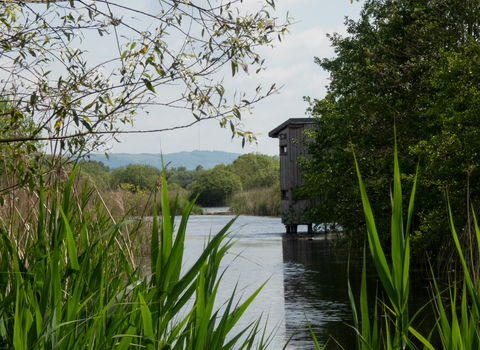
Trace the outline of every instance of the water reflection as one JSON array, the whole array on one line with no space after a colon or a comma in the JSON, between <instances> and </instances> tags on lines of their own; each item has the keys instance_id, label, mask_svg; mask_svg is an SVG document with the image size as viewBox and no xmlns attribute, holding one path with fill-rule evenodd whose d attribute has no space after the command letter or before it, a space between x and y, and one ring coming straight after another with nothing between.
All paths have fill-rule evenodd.
<instances>
[{"instance_id":1,"label":"water reflection","mask_svg":"<svg viewBox=\"0 0 480 350\"><path fill-rule=\"evenodd\" d=\"M278 218L271 218L240 216L233 227L233 235L237 242L232 248L224 262L224 267L228 268L219 297L223 301L230 296L236 285L248 296L265 281L269 279L267 284L247 312L240 326L244 326L261 315L268 314L269 323L267 329L276 333L271 345L271 349L281 349L292 335L292 338L287 349L315 349L305 318L307 317L320 343L323 344L331 335L346 348L351 348L355 341L353 330L344 322L350 322L351 318L347 289L347 262L346 255L332 247L332 242L317 238L310 240L306 237L301 237L284 234L285 229ZM211 233L218 232L231 217L219 216L197 216L191 218L187 232L187 258L193 263L194 257L198 256L203 246L203 239ZM359 283L359 269L355 267L352 271L352 284L354 289ZM335 344L331 341L328 348L335 349Z\"/></svg>"},{"instance_id":2,"label":"water reflection","mask_svg":"<svg viewBox=\"0 0 480 350\"><path fill-rule=\"evenodd\" d=\"M271 349L282 349L288 339L293 336L287 349L315 349L304 317L307 317L315 333L320 344L324 344L331 336L335 341L331 339L326 349L340 349L336 341L346 349L356 348L355 331L350 327L352 316L349 304L347 282L348 252L334 247L334 241L317 238L312 239L284 234L285 229L278 218L240 216L232 227L232 237L237 241L222 264L226 269L218 295L219 299L218 307L231 296L235 288L239 293L236 299L248 296L268 279L269 281L245 314L239 327L243 327L259 317L268 315L267 332L275 332L275 336L271 344ZM191 216L188 225L184 266L189 267L201 253L206 240L210 235L219 231L232 217L223 215ZM350 257L350 282L355 296L359 295L361 279L362 261L361 257ZM377 278L373 266L367 269L369 304L373 309L377 290ZM423 281L412 280L413 292L418 294L410 299L418 304L411 307L416 309L428 299L428 294L422 286Z\"/></svg>"},{"instance_id":3,"label":"water reflection","mask_svg":"<svg viewBox=\"0 0 480 350\"><path fill-rule=\"evenodd\" d=\"M345 256L332 249L332 244L328 240L296 238L285 237L282 241L282 247L284 267L284 289L286 317L285 326L287 334L295 334L292 339L295 345L303 349L314 349L308 328L304 324L307 317L319 342L323 344L330 336L337 340L345 349L352 348L355 344L354 332L345 322L351 323L351 313L348 301L347 276L347 266ZM335 348L334 340L330 340L329 348ZM356 276L358 271L352 271L352 277ZM356 278L352 282L355 288Z\"/></svg>"}]
</instances>

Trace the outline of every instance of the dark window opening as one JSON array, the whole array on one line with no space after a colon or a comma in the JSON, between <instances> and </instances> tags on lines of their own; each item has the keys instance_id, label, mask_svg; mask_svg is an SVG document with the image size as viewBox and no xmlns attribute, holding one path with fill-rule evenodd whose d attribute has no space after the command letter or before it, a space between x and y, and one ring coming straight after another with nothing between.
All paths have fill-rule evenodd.
<instances>
[{"instance_id":1,"label":"dark window opening","mask_svg":"<svg viewBox=\"0 0 480 350\"><path fill-rule=\"evenodd\" d=\"M288 200L288 190L281 190L281 200Z\"/></svg>"},{"instance_id":2,"label":"dark window opening","mask_svg":"<svg viewBox=\"0 0 480 350\"><path fill-rule=\"evenodd\" d=\"M287 153L287 146L280 146L280 155L286 155Z\"/></svg>"}]
</instances>

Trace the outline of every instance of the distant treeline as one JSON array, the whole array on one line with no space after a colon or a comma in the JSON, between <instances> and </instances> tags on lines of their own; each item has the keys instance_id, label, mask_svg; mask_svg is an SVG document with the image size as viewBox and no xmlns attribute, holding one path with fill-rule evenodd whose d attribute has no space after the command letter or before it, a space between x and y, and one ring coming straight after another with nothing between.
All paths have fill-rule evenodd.
<instances>
[{"instance_id":1,"label":"distant treeline","mask_svg":"<svg viewBox=\"0 0 480 350\"><path fill-rule=\"evenodd\" d=\"M206 170L199 164L195 170L188 170L183 166L168 168L165 171L168 186L171 191L182 193L185 199L192 199L198 196L197 203L203 206L220 206L229 205L234 196L236 203L240 202L244 204L236 206L237 210L242 211L249 206L244 201L239 199L239 194L259 188L279 188L279 162L278 157L273 157L261 154L246 154L240 156L229 165L219 164L212 169ZM100 161L89 160L82 163L83 172L89 176L100 190L115 190L119 189L134 194L146 193L154 190L157 180L163 172L159 169L150 165L131 164L112 169ZM268 207L276 208L266 211L263 208L262 213L266 215L279 215L279 198L278 205L269 203ZM269 198L273 195L268 193Z\"/></svg>"}]
</instances>

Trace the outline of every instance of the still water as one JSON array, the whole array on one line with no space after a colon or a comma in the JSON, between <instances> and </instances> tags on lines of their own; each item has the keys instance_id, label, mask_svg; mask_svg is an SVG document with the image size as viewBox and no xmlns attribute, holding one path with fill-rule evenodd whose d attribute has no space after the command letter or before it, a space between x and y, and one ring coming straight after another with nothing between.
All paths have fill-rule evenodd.
<instances>
[{"instance_id":1,"label":"still water","mask_svg":"<svg viewBox=\"0 0 480 350\"><path fill-rule=\"evenodd\" d=\"M232 227L230 237L237 241L224 260L223 266L226 270L221 283L219 299L224 301L231 296L236 287L238 299L245 299L268 279L268 282L244 315L240 327L245 326L262 316L262 320L268 320L267 331L275 333L269 349L282 349L290 337L290 342L286 349L315 349L306 321L307 318L310 323L321 346L331 337L327 349L339 349L337 342L345 349L352 349L356 347L355 333L351 327L352 313L349 305L347 283L348 252L334 246L334 240L316 236L313 239L301 234L297 235L285 234L285 229L279 218L240 216ZM234 217L225 215L202 215L190 217L188 225L184 266L189 267L200 254L208 237L216 233ZM351 258L350 259L350 282L355 295L359 295L362 264L362 258ZM417 309L428 301L428 290L413 280L411 290L417 294L412 299L411 309ZM374 307L377 279L374 269L368 268L370 307Z\"/></svg>"}]
</instances>

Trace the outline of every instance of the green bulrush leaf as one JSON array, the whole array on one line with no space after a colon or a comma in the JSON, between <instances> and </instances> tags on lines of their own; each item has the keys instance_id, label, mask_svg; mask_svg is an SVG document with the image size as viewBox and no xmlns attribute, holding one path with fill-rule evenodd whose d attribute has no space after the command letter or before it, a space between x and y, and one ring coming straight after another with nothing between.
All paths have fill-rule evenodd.
<instances>
[{"instance_id":1,"label":"green bulrush leaf","mask_svg":"<svg viewBox=\"0 0 480 350\"><path fill-rule=\"evenodd\" d=\"M158 220L156 202L156 191L154 195L153 210L153 219L152 230L150 254L151 254L151 270L153 275L156 276L157 272L157 263L159 255L159 241Z\"/></svg>"},{"instance_id":2,"label":"green bulrush leaf","mask_svg":"<svg viewBox=\"0 0 480 350\"><path fill-rule=\"evenodd\" d=\"M70 226L67 218L62 208L60 207L60 211L62 218L63 218L66 231L66 236L67 248L70 264L72 269L77 270L79 270L79 266L77 256L77 250L76 246Z\"/></svg>"},{"instance_id":3,"label":"green bulrush leaf","mask_svg":"<svg viewBox=\"0 0 480 350\"><path fill-rule=\"evenodd\" d=\"M358 178L362 201L366 220L368 241L373 260L380 278L389 298L393 298L393 300L397 300L397 295L389 268L380 241L376 228L373 215L363 183L356 158L354 153L355 162Z\"/></svg>"},{"instance_id":4,"label":"green bulrush leaf","mask_svg":"<svg viewBox=\"0 0 480 350\"><path fill-rule=\"evenodd\" d=\"M366 249L364 249L363 262L362 274L361 287L360 299L361 319L361 333L364 340L367 344L371 345L371 339L376 337L376 333L371 336L370 331L370 323L368 309L367 289L366 272L366 252L365 254ZM362 343L362 349L366 348Z\"/></svg>"},{"instance_id":5,"label":"green bulrush leaf","mask_svg":"<svg viewBox=\"0 0 480 350\"><path fill-rule=\"evenodd\" d=\"M323 347L320 347L314 333L308 320L305 315L307 324L309 328L310 332L315 344L315 346L317 350L321 350L325 349L326 345L328 344L329 338L327 341L324 345Z\"/></svg>"},{"instance_id":6,"label":"green bulrush leaf","mask_svg":"<svg viewBox=\"0 0 480 350\"><path fill-rule=\"evenodd\" d=\"M115 242L115 238L119 233L119 229L122 227L139 221L139 219L132 219L128 220L125 220L116 224L111 226L106 230L91 244L90 249L93 249L98 244L105 238L109 236L112 232L113 233L110 237L108 245L108 248L111 248Z\"/></svg>"},{"instance_id":7,"label":"green bulrush leaf","mask_svg":"<svg viewBox=\"0 0 480 350\"><path fill-rule=\"evenodd\" d=\"M427 349L431 350L435 350L435 349L426 338L422 336L419 332L410 326L409 329L409 330L417 339L421 341L421 342Z\"/></svg>"},{"instance_id":8,"label":"green bulrush leaf","mask_svg":"<svg viewBox=\"0 0 480 350\"><path fill-rule=\"evenodd\" d=\"M410 253L410 245L408 231L410 230L411 220L413 214L414 198L416 186L416 176L411 196L408 210L407 231L405 235L403 225L401 179L398 159L396 142L395 141L394 156L394 189L392 205L391 238L392 270L390 271L375 225L373 215L361 177L358 164L354 154L355 162L367 227L367 233L370 249L377 271L394 310L395 320L395 332L394 345L403 349L407 346L409 326L408 305L409 281ZM367 305L362 304L362 302L367 300L361 296L362 315L362 335L365 343L369 343L372 338L370 338L368 311ZM363 325L367 326L368 332L363 332ZM387 340L388 346L392 346ZM362 294L364 290L362 284ZM356 312L354 311L354 319Z\"/></svg>"},{"instance_id":9,"label":"green bulrush leaf","mask_svg":"<svg viewBox=\"0 0 480 350\"><path fill-rule=\"evenodd\" d=\"M142 318L144 334L146 338L146 339L147 347L146 345L147 350L154 350L154 332L152 324L152 315L143 297L142 298L142 293L138 293L138 297L140 302L140 307Z\"/></svg>"},{"instance_id":10,"label":"green bulrush leaf","mask_svg":"<svg viewBox=\"0 0 480 350\"><path fill-rule=\"evenodd\" d=\"M9 277L10 266L10 262L8 260L9 252L7 244L8 237L2 233L1 238L2 245L1 246L1 255L0 270L1 268L0 277L0 290L1 296L0 300L7 297L7 287L9 284L10 275Z\"/></svg>"},{"instance_id":11,"label":"green bulrush leaf","mask_svg":"<svg viewBox=\"0 0 480 350\"><path fill-rule=\"evenodd\" d=\"M177 262L176 257L171 257L173 238L173 226L170 214L166 178L164 172L162 182L163 182L161 194L162 206L162 226L160 234L161 244L159 248L159 257L157 257L156 276L156 287L159 288L162 293L166 292L169 286L171 281L170 279L176 269L176 265L173 261Z\"/></svg>"},{"instance_id":12,"label":"green bulrush leaf","mask_svg":"<svg viewBox=\"0 0 480 350\"><path fill-rule=\"evenodd\" d=\"M206 262L199 273L197 281L195 311L193 315L195 348L199 350L204 347L209 348L215 348L211 346L213 331L213 327L215 324L217 316L212 316L212 312L214 305L215 298L219 285L220 279L212 290L208 290L208 286L206 285L205 280L208 279L207 273L209 266ZM223 312L228 313L228 309Z\"/></svg>"},{"instance_id":13,"label":"green bulrush leaf","mask_svg":"<svg viewBox=\"0 0 480 350\"><path fill-rule=\"evenodd\" d=\"M162 219L161 242L161 257L162 271L164 268L169 258L172 249L173 235L173 228L171 219L169 206L167 184L165 175L163 175L161 196L162 202Z\"/></svg>"},{"instance_id":14,"label":"green bulrush leaf","mask_svg":"<svg viewBox=\"0 0 480 350\"><path fill-rule=\"evenodd\" d=\"M76 164L73 171L72 172L69 177L67 183L63 192L62 205L63 203L63 210L66 215L69 214L70 196L71 190L76 173L77 172L79 168L79 164Z\"/></svg>"},{"instance_id":15,"label":"green bulrush leaf","mask_svg":"<svg viewBox=\"0 0 480 350\"><path fill-rule=\"evenodd\" d=\"M419 165L417 165L416 174L414 180L412 191L410 197L410 198L407 217L407 227L405 232L405 236L409 238L410 232L412 219L413 217L414 201L416 190L417 179L418 177Z\"/></svg>"},{"instance_id":16,"label":"green bulrush leaf","mask_svg":"<svg viewBox=\"0 0 480 350\"><path fill-rule=\"evenodd\" d=\"M374 314L373 327L372 334L372 338L371 342L373 350L374 349L379 349L379 343L380 339L378 328L378 317L379 319L378 312L378 303L375 303ZM378 299L378 289L377 287L376 294L377 298L375 299Z\"/></svg>"},{"instance_id":17,"label":"green bulrush leaf","mask_svg":"<svg viewBox=\"0 0 480 350\"><path fill-rule=\"evenodd\" d=\"M170 293L169 293L167 302L165 306L168 310L169 305L173 304L178 298L187 288L190 284L195 278L199 272L204 263L208 258L210 254L222 241L225 237L229 229L235 220L236 219L232 219L218 234L214 236L212 240L208 243L201 255L189 270L182 277L175 285Z\"/></svg>"},{"instance_id":18,"label":"green bulrush leaf","mask_svg":"<svg viewBox=\"0 0 480 350\"><path fill-rule=\"evenodd\" d=\"M232 219L206 246L202 254L193 265L181 278L178 282L173 283L173 287L169 289L163 309L168 311L164 314L166 318L159 327L163 330L167 325L167 317L170 319L183 308L190 299L196 289L196 283L192 284L192 283L198 275L202 267L211 255L213 251L217 248L224 238L235 219Z\"/></svg>"},{"instance_id":19,"label":"green bulrush leaf","mask_svg":"<svg viewBox=\"0 0 480 350\"><path fill-rule=\"evenodd\" d=\"M33 294L33 291L30 287L29 292L29 299L31 307L33 310L34 316L35 318L33 326L30 329L28 333L28 338L27 345L28 343L28 348L32 348L34 343L36 343L38 338L40 338L42 330L43 324L43 319L40 310L36 295Z\"/></svg>"},{"instance_id":20,"label":"green bulrush leaf","mask_svg":"<svg viewBox=\"0 0 480 350\"><path fill-rule=\"evenodd\" d=\"M238 321L248 307L253 301L258 294L268 282L268 280L264 283L253 293L239 306L237 306L235 310L229 318L228 326L227 327L227 331L229 332Z\"/></svg>"},{"instance_id":21,"label":"green bulrush leaf","mask_svg":"<svg viewBox=\"0 0 480 350\"><path fill-rule=\"evenodd\" d=\"M28 335L34 321L34 319L30 311L29 293L31 293L29 281L24 280L23 275L26 271L24 266L17 253L18 249L15 245L14 241L5 242L6 235L2 232L5 244L8 248L10 256L13 262L13 266L8 269L13 269L11 276L10 285L11 290L16 290L11 295L15 298L13 318L13 339L12 339L15 349L28 349ZM32 328L32 332L33 334L36 330Z\"/></svg>"},{"instance_id":22,"label":"green bulrush leaf","mask_svg":"<svg viewBox=\"0 0 480 350\"><path fill-rule=\"evenodd\" d=\"M89 282L89 286L90 290L94 292L98 290L99 289L101 285L103 273L103 260L104 254L100 254L99 259L90 277Z\"/></svg>"},{"instance_id":23,"label":"green bulrush leaf","mask_svg":"<svg viewBox=\"0 0 480 350\"><path fill-rule=\"evenodd\" d=\"M398 162L397 149L395 140L394 157L394 184L393 207L391 226L391 237L392 271L395 290L397 294L396 298L393 298L395 307L397 312L401 310L402 298L404 292L403 289L403 262L405 246L404 242L403 229L402 198L400 174ZM393 294L388 297L392 298Z\"/></svg>"},{"instance_id":24,"label":"green bulrush leaf","mask_svg":"<svg viewBox=\"0 0 480 350\"><path fill-rule=\"evenodd\" d=\"M81 249L84 253L88 248L88 236L85 217L83 217L81 225L81 234L80 232L81 238Z\"/></svg>"},{"instance_id":25,"label":"green bulrush leaf","mask_svg":"<svg viewBox=\"0 0 480 350\"><path fill-rule=\"evenodd\" d=\"M350 269L349 268L350 258L348 259L347 272L347 280L348 294L350 303L351 311L352 309L353 327L358 331L356 332L357 348L359 350L361 350L361 340L360 338L361 336L358 330L360 329L358 322L358 314L356 308L355 302L351 286L349 276Z\"/></svg>"},{"instance_id":26,"label":"green bulrush leaf","mask_svg":"<svg viewBox=\"0 0 480 350\"><path fill-rule=\"evenodd\" d=\"M452 347L447 347L445 341L451 339L451 331L450 326L447 315L444 308L440 290L439 289L435 277L433 278L434 288L434 293L436 301L437 311L439 315L440 322L437 323L438 327L437 328L445 348L449 349ZM434 276L432 267L430 267L431 272L432 276Z\"/></svg>"},{"instance_id":27,"label":"green bulrush leaf","mask_svg":"<svg viewBox=\"0 0 480 350\"><path fill-rule=\"evenodd\" d=\"M23 312L19 312L23 309L23 304L21 301L22 295L20 292L20 287L17 283L16 290L15 313L15 317L13 335L13 341L14 349L22 350L27 349L27 345L24 341L23 332L23 325L24 321L23 316Z\"/></svg>"},{"instance_id":28,"label":"green bulrush leaf","mask_svg":"<svg viewBox=\"0 0 480 350\"><path fill-rule=\"evenodd\" d=\"M130 344L133 338L133 337L136 333L137 328L133 325L131 325L124 334L120 334L115 336L115 338L121 338L121 340L117 347L114 349L119 350L125 350L129 349L131 344Z\"/></svg>"},{"instance_id":29,"label":"green bulrush leaf","mask_svg":"<svg viewBox=\"0 0 480 350\"><path fill-rule=\"evenodd\" d=\"M466 263L458 237L454 226L453 221L450 204L448 206L449 216L452 233L454 240L464 271L464 273L468 290L473 302L474 306L474 311L479 316L480 304L479 295L475 291L474 285L471 278L468 267Z\"/></svg>"},{"instance_id":30,"label":"green bulrush leaf","mask_svg":"<svg viewBox=\"0 0 480 350\"><path fill-rule=\"evenodd\" d=\"M188 218L194 205L195 201L193 200L185 207L182 213L182 218L180 223L172 250L170 259L175 259L172 262L174 269L172 273L171 279L177 281L180 279L181 269L181 263L183 259L184 245L187 224Z\"/></svg>"},{"instance_id":31,"label":"green bulrush leaf","mask_svg":"<svg viewBox=\"0 0 480 350\"><path fill-rule=\"evenodd\" d=\"M45 232L45 194L42 175L40 174L39 188L38 193L39 201L37 223L38 223L37 228L37 240L36 257L37 263L43 260L47 253L46 249ZM43 262L40 267L43 272L45 267Z\"/></svg>"}]
</instances>

